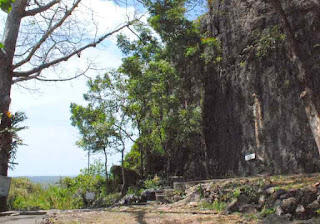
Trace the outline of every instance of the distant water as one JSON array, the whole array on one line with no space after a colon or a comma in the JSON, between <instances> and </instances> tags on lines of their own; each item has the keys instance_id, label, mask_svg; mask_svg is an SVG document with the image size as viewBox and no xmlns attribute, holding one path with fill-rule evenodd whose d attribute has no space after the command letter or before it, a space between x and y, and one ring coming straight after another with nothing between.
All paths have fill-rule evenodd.
<instances>
[{"instance_id":1,"label":"distant water","mask_svg":"<svg viewBox=\"0 0 320 224\"><path fill-rule=\"evenodd\" d=\"M63 178L68 177L66 176L18 176L13 178L28 178L31 182L40 184L45 186L58 184L60 179Z\"/></svg>"}]
</instances>

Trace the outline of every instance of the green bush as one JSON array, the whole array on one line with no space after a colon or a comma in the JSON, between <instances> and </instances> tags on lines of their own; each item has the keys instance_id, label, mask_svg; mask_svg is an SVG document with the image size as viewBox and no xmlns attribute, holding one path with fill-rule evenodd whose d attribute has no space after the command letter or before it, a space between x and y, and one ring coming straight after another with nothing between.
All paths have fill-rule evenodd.
<instances>
[{"instance_id":1,"label":"green bush","mask_svg":"<svg viewBox=\"0 0 320 224\"><path fill-rule=\"evenodd\" d=\"M39 184L32 183L28 178L13 178L8 199L8 208L11 210L17 210L60 209L69 209L84 208L90 206L90 203L85 198L86 191L94 192L96 196L95 200L106 200L109 204L114 200L115 194L111 195L109 194L114 192L115 186L114 181L111 179L106 180L106 177L103 164L99 161L96 161L94 165L91 166L89 170L85 169L81 170L81 174L72 178L68 177L60 179L59 184L52 186L50 185L45 188Z\"/></svg>"},{"instance_id":2,"label":"green bush","mask_svg":"<svg viewBox=\"0 0 320 224\"><path fill-rule=\"evenodd\" d=\"M132 148L131 151L127 153L125 157L124 164L125 168L133 170L139 173L140 170L141 160L140 161L141 158L139 150L138 145L135 143Z\"/></svg>"},{"instance_id":3,"label":"green bush","mask_svg":"<svg viewBox=\"0 0 320 224\"><path fill-rule=\"evenodd\" d=\"M13 178L12 181L8 199L8 208L11 210L27 210L44 209L48 209L48 203L44 200L43 199L45 192L39 184L33 184L29 179L25 178Z\"/></svg>"},{"instance_id":4,"label":"green bush","mask_svg":"<svg viewBox=\"0 0 320 224\"><path fill-rule=\"evenodd\" d=\"M75 198L73 193L70 189L59 186L50 186L46 189L39 184L32 183L29 179L25 178L13 178L9 195L8 200L8 208L11 210L35 210L44 209L42 210L51 209L67 209L80 208L83 206L83 202L76 197Z\"/></svg>"},{"instance_id":5,"label":"green bush","mask_svg":"<svg viewBox=\"0 0 320 224\"><path fill-rule=\"evenodd\" d=\"M156 174L153 179L148 179L144 181L145 188L148 189L152 189L150 188L157 189L161 188L161 180Z\"/></svg>"},{"instance_id":6,"label":"green bush","mask_svg":"<svg viewBox=\"0 0 320 224\"><path fill-rule=\"evenodd\" d=\"M85 169L81 171L81 174L73 178L68 177L61 179L58 186L50 186L46 188L43 187L39 184L32 183L28 178L13 178L8 199L8 208L11 210L22 210L55 209L70 209L83 208L89 205L85 198L86 191L90 191L95 193L97 199L106 197L106 183L103 166L98 160L89 170Z\"/></svg>"},{"instance_id":7,"label":"green bush","mask_svg":"<svg viewBox=\"0 0 320 224\"><path fill-rule=\"evenodd\" d=\"M129 194L140 195L142 191L141 190L141 189L136 186L130 186L129 188L128 186L127 194Z\"/></svg>"}]
</instances>

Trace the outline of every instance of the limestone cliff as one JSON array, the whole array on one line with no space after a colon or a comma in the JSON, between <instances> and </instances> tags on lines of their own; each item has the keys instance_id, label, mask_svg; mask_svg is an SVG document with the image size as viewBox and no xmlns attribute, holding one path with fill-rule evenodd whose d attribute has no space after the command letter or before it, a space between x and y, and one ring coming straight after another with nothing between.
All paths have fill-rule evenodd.
<instances>
[{"instance_id":1,"label":"limestone cliff","mask_svg":"<svg viewBox=\"0 0 320 224\"><path fill-rule=\"evenodd\" d=\"M293 60L279 16L267 1L259 0L216 0L211 3L210 12L202 18L202 33L218 42L218 45L206 46L205 55L208 59L203 80L204 87L203 117L205 141L209 159L208 164L211 176L241 175L250 175L263 172L276 173L314 172L320 170L320 159L317 148L308 123L303 102L299 97L303 89L299 81L299 72ZM309 5L314 1L293 0L295 1L282 1L284 8L293 27L296 37L301 43L304 49L311 50L319 48L320 38L320 22L317 11ZM319 59L311 58L314 71L319 71ZM255 153L256 159L248 162L244 160L245 154ZM320 82L316 83L320 88Z\"/></svg>"}]
</instances>

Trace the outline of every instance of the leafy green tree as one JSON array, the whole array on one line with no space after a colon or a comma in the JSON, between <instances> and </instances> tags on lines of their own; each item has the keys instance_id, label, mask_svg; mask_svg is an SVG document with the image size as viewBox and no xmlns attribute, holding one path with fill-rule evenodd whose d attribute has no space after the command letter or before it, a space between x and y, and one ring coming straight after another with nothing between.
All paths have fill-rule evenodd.
<instances>
[{"instance_id":1,"label":"leafy green tree","mask_svg":"<svg viewBox=\"0 0 320 224\"><path fill-rule=\"evenodd\" d=\"M107 166L108 156L107 148L112 146L113 142L114 132L112 129L113 122L114 122L112 117L108 117L101 108L93 108L90 103L87 108L80 105L71 104L71 111L72 115L71 117L72 125L78 128L81 136L81 140L77 141L77 145L82 148L88 152L88 157L92 153L103 152L105 159L105 168L106 178L108 178L108 171ZM88 160L88 170L89 168L89 157Z\"/></svg>"},{"instance_id":2,"label":"leafy green tree","mask_svg":"<svg viewBox=\"0 0 320 224\"><path fill-rule=\"evenodd\" d=\"M148 167L151 162L152 154L160 154L166 158L166 170L167 176L177 168L170 168L179 153L185 150L194 150L196 142L203 142L201 124L202 120L201 109L201 85L204 60L202 56L203 46L197 25L185 19L185 1L151 1L145 3L151 14L149 21L152 28L160 35L161 39L155 38L151 29L144 26L135 25L139 38L131 43L125 36L118 37L118 45L127 56L119 70L120 73L126 74L128 78L126 87L129 95L129 106L132 120L139 132L138 144L139 142L141 169L144 160L147 172L151 172ZM200 150L205 150L204 144ZM183 172L179 167L178 172ZM146 155L143 159L142 153Z\"/></svg>"},{"instance_id":3,"label":"leafy green tree","mask_svg":"<svg viewBox=\"0 0 320 224\"><path fill-rule=\"evenodd\" d=\"M11 117L11 127L9 131L11 133L12 137L11 149L13 149L10 152L10 159L9 164L12 169L13 169L16 164L14 161L16 158L16 152L19 146L23 145L23 141L21 137L19 135L20 132L28 128L27 127L21 125L27 118L27 117L24 112L21 112L19 111L14 114L10 115Z\"/></svg>"},{"instance_id":4,"label":"leafy green tree","mask_svg":"<svg viewBox=\"0 0 320 224\"><path fill-rule=\"evenodd\" d=\"M87 107L79 106L81 105L71 104L72 121L72 125L77 126L83 138L77 143L86 150L90 150L93 152L103 151L105 155L106 161L107 161L106 147L112 148L116 151L121 153L121 159L123 178L122 194L125 194L127 187L124 172L124 162L125 144L126 138L131 137L131 135L127 129L127 125L129 121L126 111L126 96L123 87L123 78L117 73L111 72L102 77L98 76L93 80L89 80L88 84L89 88L88 92L83 96L88 103ZM107 171L107 162L106 164L106 173Z\"/></svg>"}]
</instances>

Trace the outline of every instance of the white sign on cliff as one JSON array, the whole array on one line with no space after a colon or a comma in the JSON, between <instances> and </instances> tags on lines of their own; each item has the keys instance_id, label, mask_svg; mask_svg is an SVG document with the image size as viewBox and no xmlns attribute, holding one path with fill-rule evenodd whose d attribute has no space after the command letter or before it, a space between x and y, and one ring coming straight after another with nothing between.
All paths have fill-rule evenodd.
<instances>
[{"instance_id":1,"label":"white sign on cliff","mask_svg":"<svg viewBox=\"0 0 320 224\"><path fill-rule=\"evenodd\" d=\"M245 161L248 161L253 160L257 157L256 156L253 152L253 154L246 155L245 157Z\"/></svg>"},{"instance_id":2,"label":"white sign on cliff","mask_svg":"<svg viewBox=\"0 0 320 224\"><path fill-rule=\"evenodd\" d=\"M8 196L11 183L11 178L9 177L4 176L0 176L0 196L8 197L6 196Z\"/></svg>"}]
</instances>

